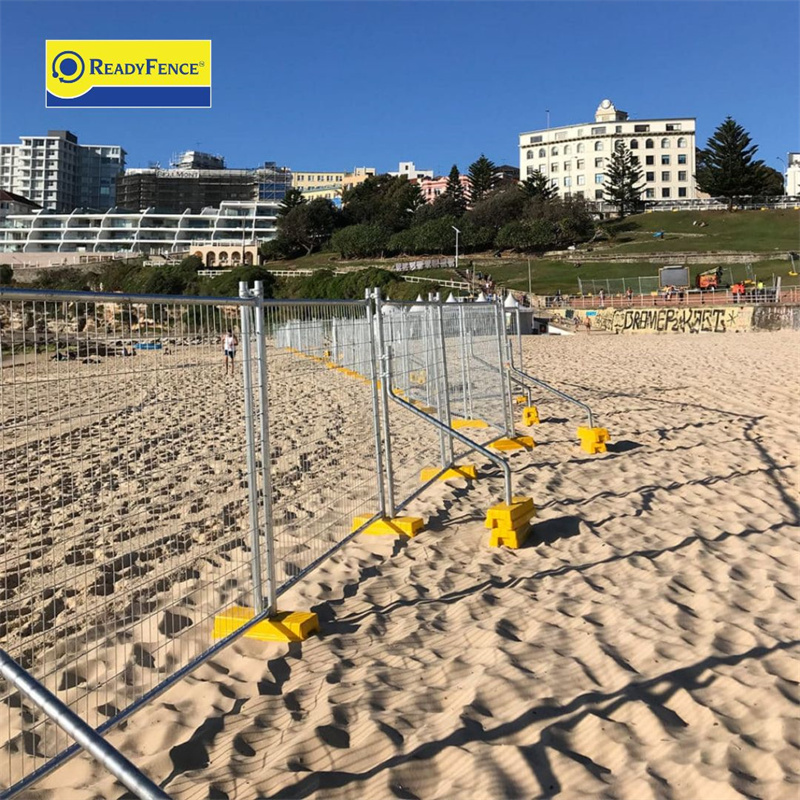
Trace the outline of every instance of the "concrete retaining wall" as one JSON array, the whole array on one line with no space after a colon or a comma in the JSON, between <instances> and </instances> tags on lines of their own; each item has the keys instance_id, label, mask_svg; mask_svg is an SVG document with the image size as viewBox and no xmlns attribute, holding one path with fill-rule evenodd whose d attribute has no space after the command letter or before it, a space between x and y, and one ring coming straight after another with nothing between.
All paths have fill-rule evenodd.
<instances>
[{"instance_id":1,"label":"concrete retaining wall","mask_svg":"<svg viewBox=\"0 0 800 800\"><path fill-rule=\"evenodd\" d=\"M570 317L565 312L562 319L553 318L554 322L570 326L576 317L579 321L579 329L584 328L586 317L590 319L592 331L620 333L719 333L751 331L800 330L800 305L763 305L759 306L682 308L678 307L661 307L626 309L575 310Z\"/></svg>"}]
</instances>

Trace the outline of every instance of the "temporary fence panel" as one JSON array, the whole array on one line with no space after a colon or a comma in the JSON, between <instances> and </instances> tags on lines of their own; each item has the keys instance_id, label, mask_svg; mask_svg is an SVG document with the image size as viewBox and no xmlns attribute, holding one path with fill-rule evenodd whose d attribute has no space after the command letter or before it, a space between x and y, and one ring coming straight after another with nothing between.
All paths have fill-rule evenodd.
<instances>
[{"instance_id":1,"label":"temporary fence panel","mask_svg":"<svg viewBox=\"0 0 800 800\"><path fill-rule=\"evenodd\" d=\"M579 290L580 294L588 294L597 295L602 289L607 295L625 294L629 288L633 294L647 294L659 291L659 276L647 276L637 277L633 276L626 278L591 279L578 278Z\"/></svg>"},{"instance_id":2,"label":"temporary fence panel","mask_svg":"<svg viewBox=\"0 0 800 800\"><path fill-rule=\"evenodd\" d=\"M211 632L214 614L229 604L256 606L246 452L246 404L240 351L226 375L221 341L228 328L236 335L246 356L255 361L257 349L243 346L241 320L250 305L235 300L199 301L0 290L0 459L0 597L0 646L94 728L105 729L192 667L214 648ZM24 785L75 749L65 732L0 682L0 789Z\"/></svg>"},{"instance_id":3,"label":"temporary fence panel","mask_svg":"<svg viewBox=\"0 0 800 800\"><path fill-rule=\"evenodd\" d=\"M373 335L367 302L269 302L264 307L269 392L272 505L278 590L296 581L349 536L355 516L377 514L380 507L379 465L376 452L377 401L374 383Z\"/></svg>"}]
</instances>

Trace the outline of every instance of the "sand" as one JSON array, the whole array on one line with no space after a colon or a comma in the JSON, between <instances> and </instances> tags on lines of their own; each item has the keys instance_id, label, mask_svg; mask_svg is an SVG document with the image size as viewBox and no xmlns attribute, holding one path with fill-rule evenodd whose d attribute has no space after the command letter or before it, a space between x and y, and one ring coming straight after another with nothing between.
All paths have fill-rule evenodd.
<instances>
[{"instance_id":1,"label":"sand","mask_svg":"<svg viewBox=\"0 0 800 800\"><path fill-rule=\"evenodd\" d=\"M517 551L487 548L485 509L501 497L498 477L435 485L408 509L427 518L428 530L411 541L358 537L281 598L281 607L317 610L324 631L303 644L284 645L238 640L107 737L176 799L289 797L360 798L670 798L796 798L800 790L800 616L800 509L798 505L798 334L787 333L717 335L530 337L524 343L526 369L589 402L613 436L613 449L593 457L576 448L576 409L542 395L535 450L511 455L517 493L533 496L540 510L530 544ZM89 758L80 755L41 782L28 798L120 798L125 791ZM177 483L187 502L204 493L215 507L214 485ZM188 480L196 480L204 465L201 451ZM331 429L348 436L346 413ZM239 484L225 502L244 502ZM400 443L404 453L415 449L410 435Z\"/></svg>"}]
</instances>

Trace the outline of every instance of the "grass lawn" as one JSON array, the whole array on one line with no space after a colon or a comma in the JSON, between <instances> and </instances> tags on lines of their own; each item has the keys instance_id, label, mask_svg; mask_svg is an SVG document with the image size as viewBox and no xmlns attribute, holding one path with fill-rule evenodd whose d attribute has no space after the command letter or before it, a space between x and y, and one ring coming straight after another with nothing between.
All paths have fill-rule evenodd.
<instances>
[{"instance_id":1,"label":"grass lawn","mask_svg":"<svg viewBox=\"0 0 800 800\"><path fill-rule=\"evenodd\" d=\"M624 253L695 251L705 252L719 250L769 253L778 252L783 254L800 249L800 211L779 209L765 211L741 211L729 213L720 211L700 212L655 212L631 216L621 221L599 223L615 236L611 243L604 242L597 250ZM664 239L653 239L653 232L664 231ZM706 222L706 227L693 226L693 221Z\"/></svg>"}]
</instances>

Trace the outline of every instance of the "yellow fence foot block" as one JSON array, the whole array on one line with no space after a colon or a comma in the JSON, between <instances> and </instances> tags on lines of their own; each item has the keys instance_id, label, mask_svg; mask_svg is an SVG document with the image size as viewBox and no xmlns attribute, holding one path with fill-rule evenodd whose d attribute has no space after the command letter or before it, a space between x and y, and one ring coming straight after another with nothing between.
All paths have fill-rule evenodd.
<instances>
[{"instance_id":1,"label":"yellow fence foot block","mask_svg":"<svg viewBox=\"0 0 800 800\"><path fill-rule=\"evenodd\" d=\"M580 445L583 450L591 454L602 453L607 451L606 443L610 440L610 435L607 429L595 427L591 428L587 427L579 427L577 433L580 441Z\"/></svg>"},{"instance_id":2,"label":"yellow fence foot block","mask_svg":"<svg viewBox=\"0 0 800 800\"><path fill-rule=\"evenodd\" d=\"M412 538L423 529L423 519L416 517L400 516L391 518L380 518L361 531L362 534L371 535L405 535ZM371 519L371 515L364 515L355 517L352 525L351 532L358 530Z\"/></svg>"},{"instance_id":3,"label":"yellow fence foot block","mask_svg":"<svg viewBox=\"0 0 800 800\"><path fill-rule=\"evenodd\" d=\"M538 413L538 409L534 406L528 406L523 409L522 416L522 424L528 426L540 424L540 421Z\"/></svg>"},{"instance_id":4,"label":"yellow fence foot block","mask_svg":"<svg viewBox=\"0 0 800 800\"><path fill-rule=\"evenodd\" d=\"M473 465L460 465L451 468L442 473L438 480L442 481L454 479L458 479L477 480L477 468ZM436 466L422 469L421 474L421 481L424 482L431 480L442 470Z\"/></svg>"},{"instance_id":5,"label":"yellow fence foot block","mask_svg":"<svg viewBox=\"0 0 800 800\"><path fill-rule=\"evenodd\" d=\"M514 403L520 405L525 403L528 402L528 397L525 395L516 395L518 396L514 396Z\"/></svg>"},{"instance_id":6,"label":"yellow fence foot block","mask_svg":"<svg viewBox=\"0 0 800 800\"><path fill-rule=\"evenodd\" d=\"M311 612L288 611L279 613L254 625L245 633L243 637L263 641L293 642L306 640L311 634L319 632L319 623L317 615ZM240 628L254 617L254 609L239 606L235 606L215 615L213 636L218 639L227 636Z\"/></svg>"},{"instance_id":7,"label":"yellow fence foot block","mask_svg":"<svg viewBox=\"0 0 800 800\"><path fill-rule=\"evenodd\" d=\"M451 421L451 425L454 429L469 428L489 428L488 424L486 421L479 419L456 419Z\"/></svg>"},{"instance_id":8,"label":"yellow fence foot block","mask_svg":"<svg viewBox=\"0 0 800 800\"><path fill-rule=\"evenodd\" d=\"M412 400L411 403L413 405L419 410L426 414L433 414L436 412L436 408L431 406L426 405L420 401L416 400Z\"/></svg>"},{"instance_id":9,"label":"yellow fence foot block","mask_svg":"<svg viewBox=\"0 0 800 800\"><path fill-rule=\"evenodd\" d=\"M500 451L510 451L520 449L529 450L536 446L532 437L523 435L510 438L501 438L492 443L488 446Z\"/></svg>"},{"instance_id":10,"label":"yellow fence foot block","mask_svg":"<svg viewBox=\"0 0 800 800\"><path fill-rule=\"evenodd\" d=\"M524 544L530 534L531 526L531 520L536 516L536 509L532 498L520 497L513 497L511 504L501 503L491 507L488 511L485 524L492 532L490 536L490 546L495 547L504 546L516 549Z\"/></svg>"}]
</instances>

